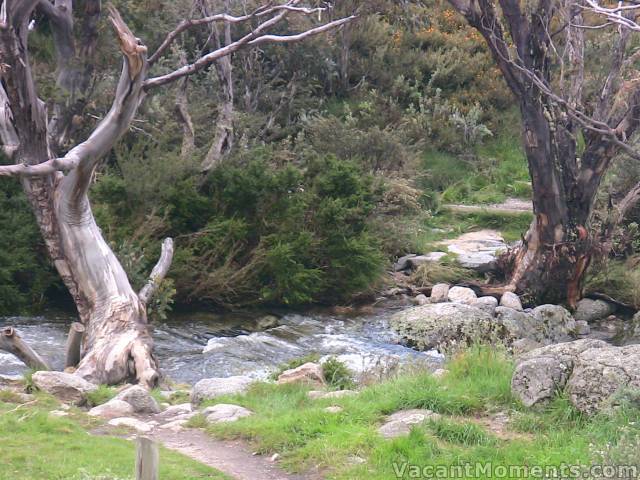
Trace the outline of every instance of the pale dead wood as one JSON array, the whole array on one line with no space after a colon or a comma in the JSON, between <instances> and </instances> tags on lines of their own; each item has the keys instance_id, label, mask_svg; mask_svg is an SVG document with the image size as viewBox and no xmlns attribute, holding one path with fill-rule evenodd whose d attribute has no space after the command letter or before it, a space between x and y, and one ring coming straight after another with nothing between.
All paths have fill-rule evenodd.
<instances>
[{"instance_id":1,"label":"pale dead wood","mask_svg":"<svg viewBox=\"0 0 640 480\"><path fill-rule=\"evenodd\" d=\"M149 64L152 65L162 56L171 45L182 33L191 28L198 26L216 23L236 24L243 23L275 13L283 11L298 13L305 15L310 15L328 10L322 7L314 8L297 7L296 5L300 3L300 0L291 0L287 4L273 6L263 5L248 15L234 16L227 13L206 16L202 18L184 20L172 31L167 36L155 52L149 57Z\"/></svg>"},{"instance_id":2,"label":"pale dead wood","mask_svg":"<svg viewBox=\"0 0 640 480\"><path fill-rule=\"evenodd\" d=\"M136 460L136 480L159 480L159 448L158 444L148 437L142 436L137 437Z\"/></svg>"},{"instance_id":3,"label":"pale dead wood","mask_svg":"<svg viewBox=\"0 0 640 480\"><path fill-rule=\"evenodd\" d=\"M12 327L5 327L0 333L0 349L4 350L12 354L18 358L30 368L37 370L50 370L50 367L45 360L32 349L20 336L18 332Z\"/></svg>"},{"instance_id":4,"label":"pale dead wood","mask_svg":"<svg viewBox=\"0 0 640 480\"><path fill-rule=\"evenodd\" d=\"M72 137L69 122L82 106L73 101L73 91L86 92L92 66L89 58L95 44L96 20L100 13L100 1L86 0L86 14L81 31L88 42L80 47L81 72L77 75L67 68L78 63L72 35L73 29L72 0L46 1L2 2L0 9L0 55L2 59L0 94L0 138L4 151L13 155L14 165L0 166L0 176L20 176L53 262L76 303L81 321L85 327L84 350L76 371L77 375L97 383L116 384L125 381L136 381L150 387L155 386L160 376L147 319L146 305L167 273L172 260L173 242L165 239L160 259L139 296L133 289L122 266L106 241L92 214L88 194L95 171L116 142L129 130L148 89L183 79L242 48L249 48L268 43L290 43L337 28L356 17L350 17L325 24L291 36L270 35L270 30L290 14L308 15L319 10L301 6L301 0L292 0L276 5L269 3L253 13L257 24L243 37L166 75L148 79L147 47L134 35L115 8L109 7L110 17L123 57L122 71L117 83L111 108L87 138L63 155L53 154ZM57 82L71 96L68 103L54 107L54 117L49 121L44 103L37 95L36 84L28 56L28 17L38 3L51 21L58 60ZM75 363L78 357L77 340L73 344L67 363ZM179 32L168 36L167 45L179 36ZM209 18L195 23L210 23L215 20ZM160 57L166 45L155 53Z\"/></svg>"},{"instance_id":5,"label":"pale dead wood","mask_svg":"<svg viewBox=\"0 0 640 480\"><path fill-rule=\"evenodd\" d=\"M183 77L192 75L204 69L222 57L230 55L238 51L243 48L255 46L267 43L288 43L297 42L305 39L337 28L356 19L356 16L352 16L330 22L322 26L310 29L302 33L288 36L270 35L261 35L264 30L273 26L281 21L286 16L282 13L267 22L265 22L244 37L222 48L216 50L200 58L193 63L180 68L170 73L156 77L151 78L145 81L144 86L145 90L147 90L171 83Z\"/></svg>"},{"instance_id":6,"label":"pale dead wood","mask_svg":"<svg viewBox=\"0 0 640 480\"><path fill-rule=\"evenodd\" d=\"M81 359L81 354L82 340L86 329L84 325L78 322L73 322L70 328L65 350L66 351L65 358L65 368L76 367L79 363Z\"/></svg>"},{"instance_id":7,"label":"pale dead wood","mask_svg":"<svg viewBox=\"0 0 640 480\"><path fill-rule=\"evenodd\" d=\"M138 295L141 302L146 305L153 296L159 286L164 279L171 265L173 256L174 248L173 239L168 238L163 241L161 255L157 263L151 273L148 282L141 290Z\"/></svg>"}]
</instances>

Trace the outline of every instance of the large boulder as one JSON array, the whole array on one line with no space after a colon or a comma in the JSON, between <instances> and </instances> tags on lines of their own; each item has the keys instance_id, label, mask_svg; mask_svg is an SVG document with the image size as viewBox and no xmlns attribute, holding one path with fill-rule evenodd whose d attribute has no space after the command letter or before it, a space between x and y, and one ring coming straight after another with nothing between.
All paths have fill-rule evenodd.
<instances>
[{"instance_id":1,"label":"large boulder","mask_svg":"<svg viewBox=\"0 0 640 480\"><path fill-rule=\"evenodd\" d=\"M464 234L457 238L444 242L447 246L447 250L451 253L457 255L457 259L460 265L466 268L474 269L482 273L489 271L495 268L495 262L497 257L502 251L506 251L508 247L499 232L491 230L482 230Z\"/></svg>"},{"instance_id":2,"label":"large boulder","mask_svg":"<svg viewBox=\"0 0 640 480\"><path fill-rule=\"evenodd\" d=\"M122 400L116 399L115 398L101 405L92 408L88 413L89 416L99 417L107 419L111 419L130 416L134 413L134 409L132 405Z\"/></svg>"},{"instance_id":3,"label":"large boulder","mask_svg":"<svg viewBox=\"0 0 640 480\"><path fill-rule=\"evenodd\" d=\"M532 314L536 322L539 327L539 331L545 339L547 339L553 343L562 342L571 340L576 329L576 324L574 319L568 310L561 306L555 305L541 305L532 310Z\"/></svg>"},{"instance_id":4,"label":"large boulder","mask_svg":"<svg viewBox=\"0 0 640 480\"><path fill-rule=\"evenodd\" d=\"M640 388L640 345L632 345L624 347L616 347L600 340L583 339L577 341L543 347L524 354L519 360L512 378L512 391L525 405L530 406L552 398L559 391L565 391L573 405L584 413L592 414L602 409L616 392L622 388Z\"/></svg>"},{"instance_id":5,"label":"large boulder","mask_svg":"<svg viewBox=\"0 0 640 480\"><path fill-rule=\"evenodd\" d=\"M455 286L450 288L448 294L448 300L449 302L465 304L472 304L477 300L477 296L475 292L471 289L466 287Z\"/></svg>"},{"instance_id":6,"label":"large boulder","mask_svg":"<svg viewBox=\"0 0 640 480\"><path fill-rule=\"evenodd\" d=\"M131 405L135 413L153 414L158 413L161 411L160 407L155 399L150 394L148 390L141 386L137 385L133 385L120 392L115 398L122 401L126 402Z\"/></svg>"},{"instance_id":7,"label":"large boulder","mask_svg":"<svg viewBox=\"0 0 640 480\"><path fill-rule=\"evenodd\" d=\"M218 404L211 407L208 407L201 413L205 416L208 423L227 423L234 422L242 418L250 416L254 413L249 410L241 406L230 404Z\"/></svg>"},{"instance_id":8,"label":"large boulder","mask_svg":"<svg viewBox=\"0 0 640 480\"><path fill-rule=\"evenodd\" d=\"M498 301L495 297L489 296L484 296L477 299L471 303L471 306L478 308L486 312L492 316L495 316L495 311L498 305Z\"/></svg>"},{"instance_id":9,"label":"large boulder","mask_svg":"<svg viewBox=\"0 0 640 480\"><path fill-rule=\"evenodd\" d=\"M439 303L410 308L393 315L391 319L391 326L411 345L421 350L428 350L436 348L442 349L459 344L468 344L477 339L488 338L492 328L492 317L484 311L468 305L453 303Z\"/></svg>"},{"instance_id":10,"label":"large boulder","mask_svg":"<svg viewBox=\"0 0 640 480\"><path fill-rule=\"evenodd\" d=\"M141 420L135 418L129 417L122 417L120 418L115 418L109 421L108 425L116 427L124 427L135 430L140 433L149 433L156 427L156 422L145 422Z\"/></svg>"},{"instance_id":11,"label":"large boulder","mask_svg":"<svg viewBox=\"0 0 640 480\"><path fill-rule=\"evenodd\" d=\"M325 380L322 366L316 363L308 362L296 368L285 371L278 376L277 382L278 384L301 383L319 386L325 385Z\"/></svg>"},{"instance_id":12,"label":"large boulder","mask_svg":"<svg viewBox=\"0 0 640 480\"><path fill-rule=\"evenodd\" d=\"M610 397L622 388L640 389L640 345L631 345L623 347L608 346L604 348L594 348L586 350L579 354L576 361L571 375L567 383L566 390L572 403L581 411L590 414L599 411Z\"/></svg>"},{"instance_id":13,"label":"large boulder","mask_svg":"<svg viewBox=\"0 0 640 480\"><path fill-rule=\"evenodd\" d=\"M98 386L89 382L78 376L70 373L49 371L37 371L32 376L33 384L40 390L44 391L67 403L72 403L76 405L81 405L86 402L87 394L97 389Z\"/></svg>"},{"instance_id":14,"label":"large boulder","mask_svg":"<svg viewBox=\"0 0 640 480\"><path fill-rule=\"evenodd\" d=\"M496 322L503 327L502 337L505 344L510 345L521 339L525 339L537 347L553 343L564 342L572 340L576 329L576 322L568 311L561 306L551 305L542 305L529 313L502 306L497 307L495 311Z\"/></svg>"},{"instance_id":15,"label":"large boulder","mask_svg":"<svg viewBox=\"0 0 640 480\"><path fill-rule=\"evenodd\" d=\"M523 309L520 299L518 295L512 292L505 292L501 297L500 306L507 307L517 311L522 311Z\"/></svg>"},{"instance_id":16,"label":"large boulder","mask_svg":"<svg viewBox=\"0 0 640 480\"><path fill-rule=\"evenodd\" d=\"M616 309L615 305L602 300L596 300L585 298L578 302L574 317L578 321L583 321L590 323L607 318L610 315L614 313Z\"/></svg>"},{"instance_id":17,"label":"large boulder","mask_svg":"<svg viewBox=\"0 0 640 480\"><path fill-rule=\"evenodd\" d=\"M429 299L424 294L420 294L418 295L412 299L413 303L417 305L424 305L430 303Z\"/></svg>"},{"instance_id":18,"label":"large boulder","mask_svg":"<svg viewBox=\"0 0 640 480\"><path fill-rule=\"evenodd\" d=\"M544 305L535 309L530 313L499 306L495 308L495 319L490 312L495 302L481 308L477 305L468 305L460 303L440 303L414 307L400 312L391 317L391 325L409 344L421 350L438 349L445 349L459 345L468 345L476 341L498 341L510 348L517 344L519 352L550 344L572 340L576 329L576 322L568 311L562 307L553 305ZM523 348L522 340L526 340L526 348Z\"/></svg>"},{"instance_id":19,"label":"large boulder","mask_svg":"<svg viewBox=\"0 0 640 480\"><path fill-rule=\"evenodd\" d=\"M443 303L448 301L448 295L450 288L449 284L443 283L438 283L432 287L430 299L431 303Z\"/></svg>"},{"instance_id":20,"label":"large boulder","mask_svg":"<svg viewBox=\"0 0 640 480\"><path fill-rule=\"evenodd\" d=\"M242 376L235 376L223 378L211 378L201 380L194 385L191 395L191 403L198 404L205 400L213 399L220 396L241 393L246 391L253 381L250 377Z\"/></svg>"},{"instance_id":21,"label":"large boulder","mask_svg":"<svg viewBox=\"0 0 640 480\"><path fill-rule=\"evenodd\" d=\"M409 435L411 428L415 425L420 425L429 420L436 420L440 418L440 415L429 410L421 409L411 409L397 412L389 416L386 421L378 430L379 434L388 439Z\"/></svg>"}]
</instances>

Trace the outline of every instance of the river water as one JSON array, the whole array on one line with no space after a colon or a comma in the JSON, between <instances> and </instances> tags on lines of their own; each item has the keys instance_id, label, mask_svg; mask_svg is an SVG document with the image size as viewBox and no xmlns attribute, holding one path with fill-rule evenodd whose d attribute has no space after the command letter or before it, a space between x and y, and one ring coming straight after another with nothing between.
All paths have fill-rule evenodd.
<instances>
[{"instance_id":1,"label":"river water","mask_svg":"<svg viewBox=\"0 0 640 480\"><path fill-rule=\"evenodd\" d=\"M388 320L395 311L406 306L385 306L365 315L355 316L337 315L324 311L290 312L280 315L276 325L260 326L265 313L219 314L204 312L172 315L169 320L154 326L155 351L163 373L174 381L192 384L203 378L248 375L255 378L264 378L284 362L310 354L330 355L338 357L356 371L384 364L413 364L422 363L433 365L441 364L442 358L435 352L417 352L400 344L400 339L389 327ZM40 317L0 317L0 327L12 325L18 329L22 337L56 369L63 368L64 346L69 326L74 320L73 315L57 312L49 312ZM0 375L20 375L26 370L25 366L12 355L0 352Z\"/></svg>"}]
</instances>

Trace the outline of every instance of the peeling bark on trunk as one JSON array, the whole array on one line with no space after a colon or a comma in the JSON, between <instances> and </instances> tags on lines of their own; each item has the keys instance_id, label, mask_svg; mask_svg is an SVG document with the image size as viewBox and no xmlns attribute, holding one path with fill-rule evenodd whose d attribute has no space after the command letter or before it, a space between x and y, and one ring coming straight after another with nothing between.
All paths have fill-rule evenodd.
<instances>
[{"instance_id":1,"label":"peeling bark on trunk","mask_svg":"<svg viewBox=\"0 0 640 480\"><path fill-rule=\"evenodd\" d=\"M556 115L552 105L527 99L521 102L524 134L524 144L533 185L533 201L535 217L519 249L514 253L513 266L508 283L508 289L521 293L526 293L535 301L562 303L566 301L572 308L581 297L583 278L592 256L592 243L588 228L599 183L591 181L591 177L580 171L576 158L576 142L573 133Z\"/></svg>"},{"instance_id":2,"label":"peeling bark on trunk","mask_svg":"<svg viewBox=\"0 0 640 480\"><path fill-rule=\"evenodd\" d=\"M50 255L77 306L80 319L86 330L84 345L85 354L78 367L78 374L97 383L111 384L135 380L149 386L155 385L159 376L157 365L152 353L153 344L148 329L145 306L133 290L122 267L103 237L90 209L88 191L93 174L99 163L117 140L127 129L144 96L143 85L146 69L146 48L140 46L117 13L113 11L113 22L118 33L125 60L112 109L87 140L70 151L65 158L76 166L65 176L58 172L36 177L24 176L22 181ZM44 104L37 98L26 52L26 19L12 29L0 29L3 57L19 67L3 74L5 89L3 95L11 106L12 117L2 129L11 133L2 138L4 145L15 135L19 144L14 154L17 163L35 165L52 156L48 148L49 132Z\"/></svg>"},{"instance_id":3,"label":"peeling bark on trunk","mask_svg":"<svg viewBox=\"0 0 640 480\"><path fill-rule=\"evenodd\" d=\"M630 29L619 28L613 40L607 75L597 94L585 101L582 94L584 86L585 24L582 5L575 2L542 0L535 6L526 6L516 0L502 0L498 3L469 0L448 0L484 38L500 71L519 104L523 130L523 143L532 180L534 219L520 247L509 253L502 263L507 265L505 289L528 295L532 301L576 304L581 296L585 274L601 239L591 226L596 194L614 156L621 151L632 153L626 142L638 129L640 114L640 86L635 72L628 73L634 56L627 57ZM577 140L581 135L584 141L584 151L578 151ZM565 25L553 34L557 24ZM631 192L628 201L637 201Z\"/></svg>"},{"instance_id":4,"label":"peeling bark on trunk","mask_svg":"<svg viewBox=\"0 0 640 480\"><path fill-rule=\"evenodd\" d=\"M186 78L241 49L274 42L289 43L322 33L352 21L354 17L337 20L295 35L284 36L266 34L269 30L292 13L308 15L316 10L299 7L300 0L288 0L286 4L267 4L251 14L238 17L222 14L195 20L186 20L170 33L152 57L154 61L161 56L181 32L195 25L221 22L227 24L263 19L250 33L233 42L228 34L227 45L167 74L148 79L147 49L132 33L114 7L110 7L110 19L115 29L123 56L123 67L116 89L111 109L86 140L58 158L50 150L63 150L73 131L73 115L82 104L82 93L86 91L92 66L88 61L79 70L74 68L72 0L20 0L13 2L3 1L0 7L0 80L0 138L4 152L14 161L14 165L0 165L0 176L19 176L52 260L74 300L85 332L83 350L76 374L97 383L108 384L135 381L150 387L157 383L159 372L147 319L146 306L169 269L173 253L172 239L165 240L161 257L145 287L136 295L122 266L103 237L92 213L88 195L90 184L99 164L129 127L148 90ZM27 41L31 14L38 4L52 21L58 62L58 85L71 95L65 104L56 106L52 119L48 122L45 104L38 98L30 64ZM85 0L81 55L86 60L94 50L100 7L100 0Z\"/></svg>"}]
</instances>

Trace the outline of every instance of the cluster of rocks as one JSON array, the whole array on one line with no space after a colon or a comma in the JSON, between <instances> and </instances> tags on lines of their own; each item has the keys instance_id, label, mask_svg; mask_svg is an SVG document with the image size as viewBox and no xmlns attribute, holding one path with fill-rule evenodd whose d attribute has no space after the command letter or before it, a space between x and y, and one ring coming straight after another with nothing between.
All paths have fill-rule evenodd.
<instances>
[{"instance_id":1,"label":"cluster of rocks","mask_svg":"<svg viewBox=\"0 0 640 480\"><path fill-rule=\"evenodd\" d=\"M414 301L418 305L393 315L391 324L409 344L421 350L449 350L469 345L477 341L500 343L511 349L517 358L517 365L512 380L512 392L528 407L551 399L560 391L564 391L574 406L584 413L591 414L607 407L615 407L617 394L626 388L640 388L640 345L615 346L600 339L590 337L592 328L596 328L594 336L609 339L613 337L602 332L602 325L612 324L625 323L628 328L640 330L640 313L631 321L625 322L615 316L616 305L602 300L582 299L573 315L561 305L542 305L532 309L524 309L517 295L507 292L499 299L492 297L478 297L473 289L440 284L433 287L430 298L417 296Z\"/></svg>"},{"instance_id":2,"label":"cluster of rocks","mask_svg":"<svg viewBox=\"0 0 640 480\"><path fill-rule=\"evenodd\" d=\"M198 408L202 402L214 400L223 395L244 393L253 381L249 377L206 378L197 383L191 391L191 402L173 405L158 402L147 389L137 385L124 385L115 397L105 403L90 409L87 415L105 420L110 427L121 427L145 434L150 434L162 430L178 432L187 427L190 419L197 415L203 416L208 424L234 422L252 415L251 411L239 405L220 403L204 408ZM97 389L96 386L71 374L63 372L37 372L33 377L34 386L55 396L64 402L61 409L50 412L52 416L69 416L69 408L68 404L83 405L87 403L89 394ZM279 375L277 383L282 384L300 383L313 386L319 389L308 391L308 398L313 401L324 401L330 404L322 409L329 414L339 414L343 412L343 406L332 404L332 401L357 396L359 392L352 390L328 391L321 363L310 362L295 368L284 371ZM429 410L415 409L396 412L388 416L378 429L379 434L385 438L394 438L409 434L412 427L429 421L439 419L440 415ZM441 369L434 372L434 377L439 378L446 374L446 370ZM165 397L170 397L172 392L160 392Z\"/></svg>"},{"instance_id":3,"label":"cluster of rocks","mask_svg":"<svg viewBox=\"0 0 640 480\"><path fill-rule=\"evenodd\" d=\"M145 387L137 385L124 385L114 398L89 410L87 415L106 420L108 425L114 427L123 427L147 434L157 430L169 430L177 432L185 428L190 419L197 415L202 415L208 424L232 422L251 415L251 411L241 406L221 403L201 409L197 407L202 401L214 399L222 395L242 393L253 381L246 377L229 377L231 378L207 379L198 383L198 387L192 390L192 403L173 405L158 402ZM97 386L67 372L41 371L35 373L32 377L33 386L42 391L49 393L62 401L62 409L50 412L54 416L68 416L69 404L83 406L87 404L89 395L96 390ZM164 396L170 396L172 392L163 392Z\"/></svg>"},{"instance_id":4,"label":"cluster of rocks","mask_svg":"<svg viewBox=\"0 0 640 480\"><path fill-rule=\"evenodd\" d=\"M564 391L573 405L582 412L592 414L608 407L616 407L616 397L625 389L640 389L640 345L632 345L620 347L595 339L582 339L576 341L543 347L529 352L519 358L512 380L512 392L528 407L551 399L559 392Z\"/></svg>"},{"instance_id":5,"label":"cluster of rocks","mask_svg":"<svg viewBox=\"0 0 640 480\"><path fill-rule=\"evenodd\" d=\"M391 320L391 326L411 345L421 350L428 350L432 349L445 350L458 346L469 345L477 341L492 341L502 343L518 352L527 351L544 345L567 341L588 333L590 328L585 320L577 321L564 307L553 305L544 305L531 309L524 309L518 296L510 292L504 293L499 300L492 296L478 297L473 289L459 286L450 287L446 284L437 284L432 289L430 298L417 298L418 305L395 314Z\"/></svg>"}]
</instances>

